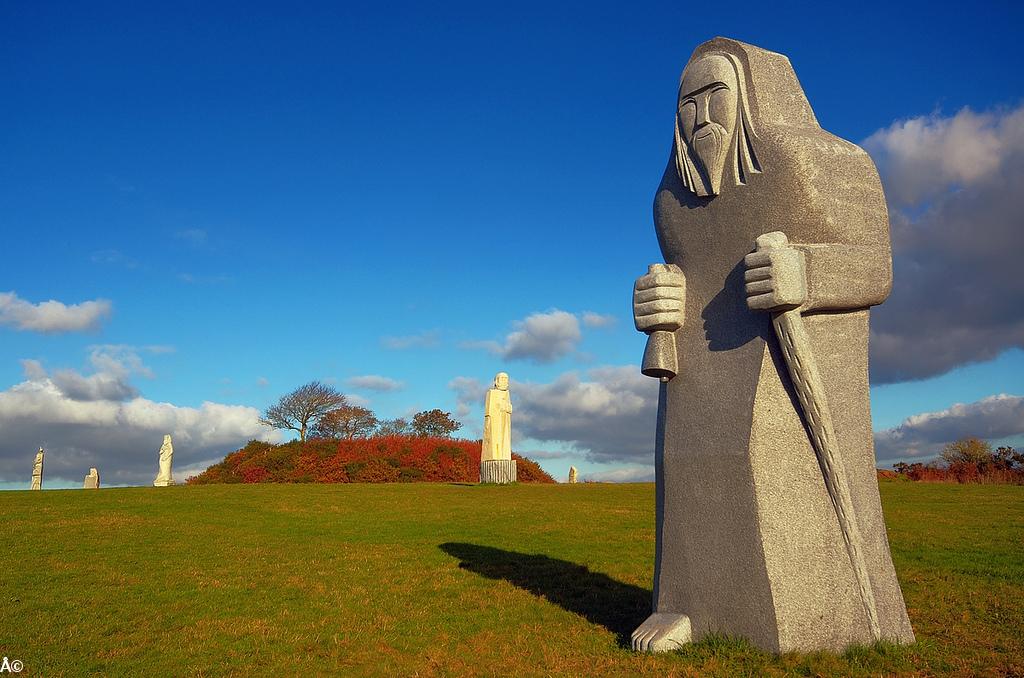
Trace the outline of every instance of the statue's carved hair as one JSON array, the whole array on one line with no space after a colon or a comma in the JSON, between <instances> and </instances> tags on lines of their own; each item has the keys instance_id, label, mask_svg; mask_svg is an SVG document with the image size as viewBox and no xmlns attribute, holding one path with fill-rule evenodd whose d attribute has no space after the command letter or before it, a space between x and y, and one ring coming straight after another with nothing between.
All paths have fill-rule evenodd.
<instances>
[{"instance_id":1,"label":"statue's carved hair","mask_svg":"<svg viewBox=\"0 0 1024 678\"><path fill-rule=\"evenodd\" d=\"M750 175L762 171L754 146L754 140L758 137L752 124L747 95L746 83L741 63L735 56L726 52L716 51L701 55L701 59L710 56L720 56L726 59L735 71L738 89L737 96L738 105L736 128L732 138L728 159L724 170L726 174L724 180L731 178L734 186L747 184ZM679 110L677 106L674 126L675 142L674 153L676 168L683 185L697 195L712 195L709 179L701 174L689 148L681 135ZM680 89L683 84L680 78Z\"/></svg>"}]
</instances>

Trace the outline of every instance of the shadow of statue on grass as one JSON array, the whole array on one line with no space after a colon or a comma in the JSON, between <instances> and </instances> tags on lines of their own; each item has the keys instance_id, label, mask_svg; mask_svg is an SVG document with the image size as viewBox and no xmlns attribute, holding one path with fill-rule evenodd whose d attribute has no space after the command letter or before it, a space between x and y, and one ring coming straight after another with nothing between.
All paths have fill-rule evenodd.
<instances>
[{"instance_id":1,"label":"shadow of statue on grass","mask_svg":"<svg viewBox=\"0 0 1024 678\"><path fill-rule=\"evenodd\" d=\"M460 560L460 567L488 578L507 581L609 630L615 634L620 645L629 647L631 632L651 613L652 592L647 589L617 581L603 574L590 571L586 566L541 555L525 554L481 545L448 542L438 545L442 551Z\"/></svg>"}]
</instances>

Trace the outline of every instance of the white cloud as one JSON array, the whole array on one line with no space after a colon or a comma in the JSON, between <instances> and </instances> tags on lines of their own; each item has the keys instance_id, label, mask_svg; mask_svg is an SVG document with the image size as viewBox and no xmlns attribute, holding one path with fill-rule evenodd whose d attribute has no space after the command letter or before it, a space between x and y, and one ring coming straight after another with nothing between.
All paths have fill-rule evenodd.
<instances>
[{"instance_id":1,"label":"white cloud","mask_svg":"<svg viewBox=\"0 0 1024 678\"><path fill-rule=\"evenodd\" d=\"M346 380L348 387L374 391L389 392L401 390L404 386L402 382L386 377L378 375L365 375L352 377Z\"/></svg>"},{"instance_id":2,"label":"white cloud","mask_svg":"<svg viewBox=\"0 0 1024 678\"><path fill-rule=\"evenodd\" d=\"M546 313L536 313L514 323L514 330L506 336L504 343L492 341L481 341L467 342L462 345L467 348L482 348L507 360L527 360L537 363L550 363L572 352L578 344L581 338L579 323L575 315L555 309Z\"/></svg>"},{"instance_id":3,"label":"white cloud","mask_svg":"<svg viewBox=\"0 0 1024 678\"><path fill-rule=\"evenodd\" d=\"M892 297L872 313L872 382L881 383L933 377L963 364L992 359L1006 349L1024 346L1024 276L1019 275L1019 256L1024 239L1024 105L1013 109L977 113L965 108L949 118L933 115L899 122L870 136L863 144L878 164L890 206L894 251L894 285Z\"/></svg>"},{"instance_id":4,"label":"white cloud","mask_svg":"<svg viewBox=\"0 0 1024 678\"><path fill-rule=\"evenodd\" d=\"M612 315L604 315L589 311L585 311L582 315L582 321L584 326L592 328L600 328L609 327L615 324L616 320L616 317Z\"/></svg>"},{"instance_id":5,"label":"white cloud","mask_svg":"<svg viewBox=\"0 0 1024 678\"><path fill-rule=\"evenodd\" d=\"M275 441L282 440L282 434L259 423L259 411L251 407L205 402L198 408L156 402L137 396L125 401L105 400L76 400L69 397L50 379L24 381L0 393L0 427L5 433L0 439L0 478L7 481L29 480L34 449L41 444L47 449L45 477L80 481L90 467L97 467L104 481L111 484L149 484L156 473L158 451L164 434L172 434L175 446L175 468L195 470L201 464L220 459L252 438Z\"/></svg>"},{"instance_id":6,"label":"white cloud","mask_svg":"<svg viewBox=\"0 0 1024 678\"><path fill-rule=\"evenodd\" d=\"M465 419L472 412L482 405L488 387L484 386L477 378L458 376L449 382L448 387L455 391L457 404L455 418L462 421L464 425L470 424Z\"/></svg>"},{"instance_id":7,"label":"white cloud","mask_svg":"<svg viewBox=\"0 0 1024 678\"><path fill-rule=\"evenodd\" d=\"M439 346L439 333L436 329L417 334L404 336L386 336L381 338L381 344L386 348L393 350L405 350L415 348L433 348Z\"/></svg>"},{"instance_id":8,"label":"white cloud","mask_svg":"<svg viewBox=\"0 0 1024 678\"><path fill-rule=\"evenodd\" d=\"M658 392L658 381L641 375L637 366L620 366L590 369L582 381L576 372L564 373L549 384L515 383L512 392L515 411L514 428L519 435L535 440L561 443L581 452L589 459L600 462L628 461L652 464Z\"/></svg>"},{"instance_id":9,"label":"white cloud","mask_svg":"<svg viewBox=\"0 0 1024 678\"><path fill-rule=\"evenodd\" d=\"M143 398L130 380L134 377L153 377L152 371L144 363L139 353L158 354L174 351L168 346L97 345L89 348L90 374L71 369L60 369L50 372L37 360L22 360L26 380L0 393L0 476L0 480L19 481L25 478L25 450L41 445L47 449L46 476L79 482L90 466L98 467L105 482L113 484L147 484L155 473L156 455L164 434L171 433L175 443L175 469L201 470L251 439L282 440L282 434L259 423L259 410L249 407L206 402L197 408L156 402Z\"/></svg>"},{"instance_id":10,"label":"white cloud","mask_svg":"<svg viewBox=\"0 0 1024 678\"><path fill-rule=\"evenodd\" d=\"M864 146L877 160L887 179L888 199L898 205L916 204L945 192L951 186L967 187L988 181L1024 140L1024 113L1020 110L977 113L966 107L950 118L935 114L895 122L888 128L877 131L864 141Z\"/></svg>"},{"instance_id":11,"label":"white cloud","mask_svg":"<svg viewBox=\"0 0 1024 678\"><path fill-rule=\"evenodd\" d=\"M1024 434L1024 397L1000 393L969 404L956 404L944 410L915 415L906 419L898 426L875 433L876 456L881 464L913 458L924 459L934 457L947 444L966 437L974 437L993 440Z\"/></svg>"},{"instance_id":12,"label":"white cloud","mask_svg":"<svg viewBox=\"0 0 1024 678\"><path fill-rule=\"evenodd\" d=\"M131 399L139 395L138 391L120 375L112 372L99 372L85 377L73 369L56 370L50 378L54 385L67 397L73 400L82 401L108 400L113 401L122 401Z\"/></svg>"},{"instance_id":13,"label":"white cloud","mask_svg":"<svg viewBox=\"0 0 1024 678\"><path fill-rule=\"evenodd\" d=\"M111 315L112 305L109 300L99 299L68 305L58 301L51 300L34 304L19 298L15 292L0 293L0 325L6 325L22 331L33 331L45 333L61 333L94 330Z\"/></svg>"},{"instance_id":14,"label":"white cloud","mask_svg":"<svg viewBox=\"0 0 1024 678\"><path fill-rule=\"evenodd\" d=\"M173 351L172 347L163 346L137 347L122 345L98 345L90 347L89 362L92 369L92 374L84 375L75 369L59 369L50 374L38 360L22 360L22 366L28 381L50 381L65 397L79 401L90 401L99 400L122 401L137 397L140 392L129 382L132 375L153 378L153 373L143 362L139 355L140 351L158 354Z\"/></svg>"}]
</instances>

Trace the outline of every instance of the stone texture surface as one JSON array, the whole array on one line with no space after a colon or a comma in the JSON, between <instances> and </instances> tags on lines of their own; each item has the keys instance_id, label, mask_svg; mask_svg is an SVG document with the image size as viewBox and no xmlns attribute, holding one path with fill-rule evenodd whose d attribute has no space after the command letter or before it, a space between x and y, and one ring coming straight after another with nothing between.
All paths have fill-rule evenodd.
<instances>
[{"instance_id":1,"label":"stone texture surface","mask_svg":"<svg viewBox=\"0 0 1024 678\"><path fill-rule=\"evenodd\" d=\"M502 460L485 460L481 462L480 473L480 483L491 483L504 484L516 482L517 478L517 469L515 460Z\"/></svg>"},{"instance_id":2,"label":"stone texture surface","mask_svg":"<svg viewBox=\"0 0 1024 678\"><path fill-rule=\"evenodd\" d=\"M512 409L509 390L509 379L508 374L501 372L495 376L493 387L487 391L485 399L485 414L481 460L511 460L511 417Z\"/></svg>"},{"instance_id":3,"label":"stone texture surface","mask_svg":"<svg viewBox=\"0 0 1024 678\"><path fill-rule=\"evenodd\" d=\"M568 484L576 484L578 481L578 472L575 466L570 466L568 476Z\"/></svg>"},{"instance_id":4,"label":"stone texture surface","mask_svg":"<svg viewBox=\"0 0 1024 678\"><path fill-rule=\"evenodd\" d=\"M173 485L172 469L173 447L171 435L165 435L159 453L159 468L158 473L152 485L160 487Z\"/></svg>"},{"instance_id":5,"label":"stone texture surface","mask_svg":"<svg viewBox=\"0 0 1024 678\"><path fill-rule=\"evenodd\" d=\"M89 474L85 476L83 487L83 489L99 489L100 485L98 470L95 468L90 468Z\"/></svg>"},{"instance_id":6,"label":"stone texture surface","mask_svg":"<svg viewBox=\"0 0 1024 678\"><path fill-rule=\"evenodd\" d=\"M35 458L32 476L30 490L41 490L44 458L44 450L41 446Z\"/></svg>"},{"instance_id":7,"label":"stone texture surface","mask_svg":"<svg viewBox=\"0 0 1024 678\"><path fill-rule=\"evenodd\" d=\"M711 631L742 636L769 651L832 649L873 641L872 608L880 637L901 643L914 639L890 556L876 482L868 390L867 352L869 307L885 300L891 288L891 256L885 200L875 167L864 151L820 128L786 57L719 37L696 48L681 78L673 150L655 199L655 228L666 263L679 267L642 276L633 289L646 292L633 302L637 329L651 328L664 314L683 313L681 328L674 333L679 374L661 383L656 440L657 520L654 613L636 632L634 648L656 652L684 639L684 625L694 641ZM810 400L795 387L775 322L785 317L798 323L806 339L803 351L819 374L820 391ZM823 446L812 440L817 407L828 407L833 433L828 454L842 463L823 473ZM869 590L867 604L848 541L855 532ZM754 251L760 235L782 233L789 239L780 246ZM836 503L845 491L848 511Z\"/></svg>"}]
</instances>

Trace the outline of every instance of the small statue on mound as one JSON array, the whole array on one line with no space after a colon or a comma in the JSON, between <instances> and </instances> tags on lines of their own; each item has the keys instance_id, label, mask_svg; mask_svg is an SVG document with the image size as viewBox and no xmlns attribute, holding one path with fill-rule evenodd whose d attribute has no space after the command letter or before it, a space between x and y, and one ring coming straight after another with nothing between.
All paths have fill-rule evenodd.
<instances>
[{"instance_id":1,"label":"small statue on mound","mask_svg":"<svg viewBox=\"0 0 1024 678\"><path fill-rule=\"evenodd\" d=\"M507 373L501 372L495 376L493 388L488 389L485 400L485 412L480 475L480 482L506 484L516 481L516 462L511 457L511 417L512 409L509 388L509 377Z\"/></svg>"},{"instance_id":2,"label":"small statue on mound","mask_svg":"<svg viewBox=\"0 0 1024 678\"><path fill-rule=\"evenodd\" d=\"M173 450L172 439L170 435L165 435L159 453L159 469L158 474L153 483L154 486L161 487L173 485L174 483L172 476L172 466Z\"/></svg>"}]
</instances>

